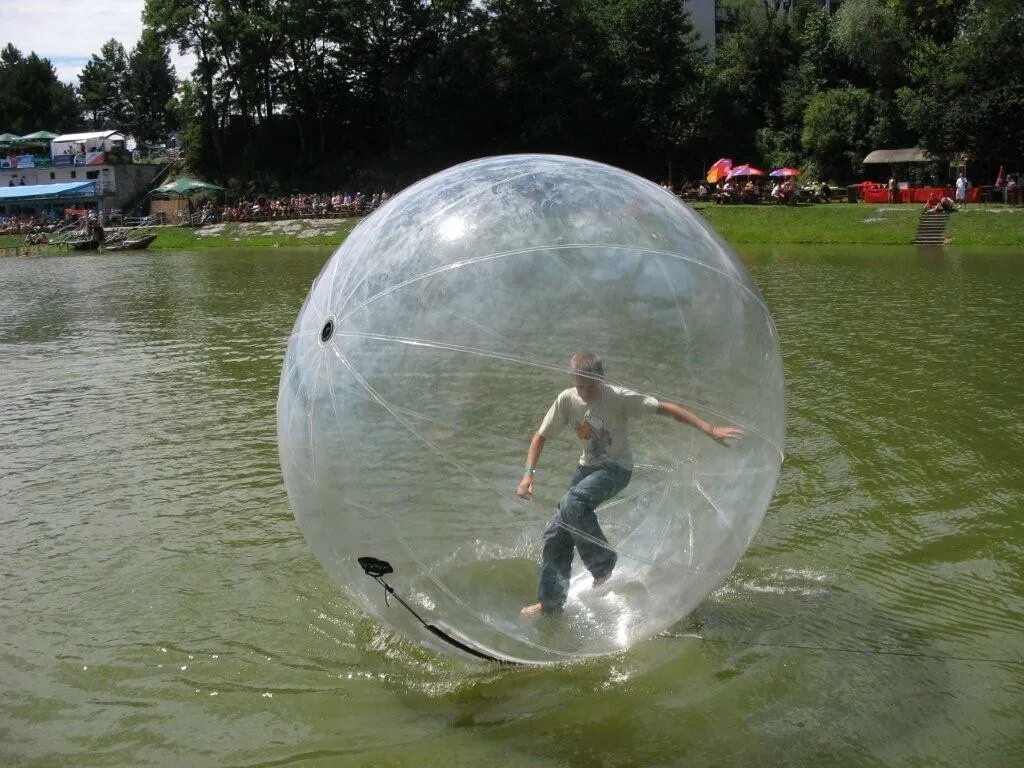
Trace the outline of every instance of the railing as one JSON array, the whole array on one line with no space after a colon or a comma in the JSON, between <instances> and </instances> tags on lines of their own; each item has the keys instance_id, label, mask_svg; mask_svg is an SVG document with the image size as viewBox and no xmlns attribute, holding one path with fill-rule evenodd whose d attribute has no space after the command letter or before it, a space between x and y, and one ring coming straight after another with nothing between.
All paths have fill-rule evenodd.
<instances>
[{"instance_id":1,"label":"railing","mask_svg":"<svg viewBox=\"0 0 1024 768\"><path fill-rule=\"evenodd\" d=\"M68 246L73 243L86 239L87 235L87 231L82 221L73 221L62 225L50 233L49 244L56 246Z\"/></svg>"},{"instance_id":2,"label":"railing","mask_svg":"<svg viewBox=\"0 0 1024 768\"><path fill-rule=\"evenodd\" d=\"M21 155L7 155L0 158L0 169L17 169L46 168L53 167L52 158L48 155L44 155L23 154Z\"/></svg>"},{"instance_id":3,"label":"railing","mask_svg":"<svg viewBox=\"0 0 1024 768\"><path fill-rule=\"evenodd\" d=\"M181 158L182 154L180 149L172 148L161 148L157 149L137 149L132 151L132 161L135 163L142 163L151 164L175 162Z\"/></svg>"},{"instance_id":4,"label":"railing","mask_svg":"<svg viewBox=\"0 0 1024 768\"><path fill-rule=\"evenodd\" d=\"M110 164L122 164L132 162L134 154L123 150L101 150L52 156L48 154L39 155L30 153L18 154L6 154L0 155L0 169L24 169L73 167Z\"/></svg>"},{"instance_id":5,"label":"railing","mask_svg":"<svg viewBox=\"0 0 1024 768\"><path fill-rule=\"evenodd\" d=\"M163 225L167 223L167 216L163 212L147 216L130 216L118 217L116 220L124 227L141 227Z\"/></svg>"},{"instance_id":6,"label":"railing","mask_svg":"<svg viewBox=\"0 0 1024 768\"><path fill-rule=\"evenodd\" d=\"M322 208L318 210L289 208L282 210L256 213L235 211L231 213L199 211L190 214L182 213L179 218L182 226L200 227L206 225L231 222L238 223L252 223L276 221L287 221L307 219L345 219L363 217L375 210L376 206L368 203L356 206L345 206L340 209L332 209Z\"/></svg>"}]
</instances>

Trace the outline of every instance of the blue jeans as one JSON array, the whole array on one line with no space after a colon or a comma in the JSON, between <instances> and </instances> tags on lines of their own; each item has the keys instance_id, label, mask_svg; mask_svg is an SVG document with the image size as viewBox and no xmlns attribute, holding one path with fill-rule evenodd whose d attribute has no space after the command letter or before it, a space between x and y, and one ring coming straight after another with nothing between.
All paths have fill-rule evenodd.
<instances>
[{"instance_id":1,"label":"blue jeans","mask_svg":"<svg viewBox=\"0 0 1024 768\"><path fill-rule=\"evenodd\" d=\"M538 599L545 613L561 611L567 596L574 550L578 549L582 560L595 579L603 579L609 576L615 567L617 554L607 546L607 540L597 520L596 509L600 504L615 496L628 485L632 472L614 464L597 464L588 466L579 466L573 474L568 491L557 506L554 518L543 534L543 549L538 581Z\"/></svg>"}]
</instances>

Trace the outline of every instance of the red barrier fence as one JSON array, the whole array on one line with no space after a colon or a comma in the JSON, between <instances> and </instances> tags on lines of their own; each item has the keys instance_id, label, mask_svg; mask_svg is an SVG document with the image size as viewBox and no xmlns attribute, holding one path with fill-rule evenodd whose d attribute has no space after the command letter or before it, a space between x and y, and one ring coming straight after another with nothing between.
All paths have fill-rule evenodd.
<instances>
[{"instance_id":1,"label":"red barrier fence","mask_svg":"<svg viewBox=\"0 0 1024 768\"><path fill-rule=\"evenodd\" d=\"M912 188L900 188L898 191L900 203L916 203L925 204L933 193L941 199L944 195L955 200L955 191L953 187L916 187ZM889 194L886 185L881 184L863 183L861 187L861 192L860 196L865 202L873 204L884 204L889 202ZM967 203L979 203L981 188L972 187L967 190L966 199Z\"/></svg>"}]
</instances>

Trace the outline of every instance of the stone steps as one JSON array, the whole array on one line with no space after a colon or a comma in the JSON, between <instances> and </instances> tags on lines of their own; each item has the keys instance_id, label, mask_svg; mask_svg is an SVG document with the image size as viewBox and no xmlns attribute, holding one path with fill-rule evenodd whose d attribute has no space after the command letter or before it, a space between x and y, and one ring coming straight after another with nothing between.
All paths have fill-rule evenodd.
<instances>
[{"instance_id":1,"label":"stone steps","mask_svg":"<svg viewBox=\"0 0 1024 768\"><path fill-rule=\"evenodd\" d=\"M949 214L945 210L928 213L922 213L919 222L917 234L913 242L915 245L932 246L941 246L945 244L945 230Z\"/></svg>"}]
</instances>

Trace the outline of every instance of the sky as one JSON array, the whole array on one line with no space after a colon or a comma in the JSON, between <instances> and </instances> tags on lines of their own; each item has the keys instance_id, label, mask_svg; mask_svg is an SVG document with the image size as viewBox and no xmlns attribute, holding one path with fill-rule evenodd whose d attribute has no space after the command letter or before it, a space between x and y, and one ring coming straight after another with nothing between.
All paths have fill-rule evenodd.
<instances>
[{"instance_id":1,"label":"sky","mask_svg":"<svg viewBox=\"0 0 1024 768\"><path fill-rule=\"evenodd\" d=\"M77 84L78 74L93 54L99 54L103 43L112 38L117 39L129 53L141 37L143 0L0 0L0 49L10 42L25 56L32 52L50 60L60 81ZM194 57L179 55L175 46L171 46L170 57L179 79L188 77L194 62Z\"/></svg>"}]
</instances>

